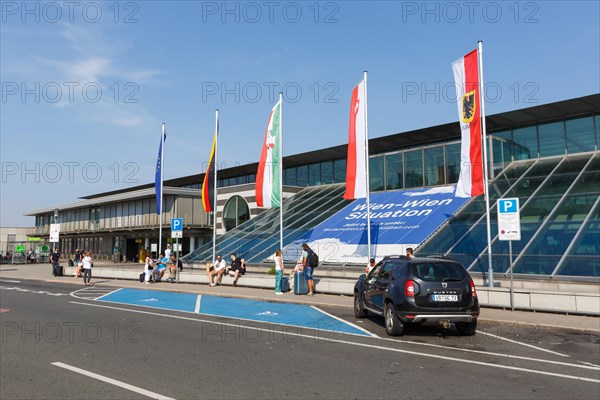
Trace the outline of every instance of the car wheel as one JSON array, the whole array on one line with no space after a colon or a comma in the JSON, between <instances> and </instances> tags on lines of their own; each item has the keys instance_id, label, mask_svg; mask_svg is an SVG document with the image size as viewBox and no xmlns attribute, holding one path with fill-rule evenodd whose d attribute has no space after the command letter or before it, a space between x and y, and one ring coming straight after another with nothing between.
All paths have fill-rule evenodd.
<instances>
[{"instance_id":1,"label":"car wheel","mask_svg":"<svg viewBox=\"0 0 600 400\"><path fill-rule=\"evenodd\" d=\"M477 320L470 322L464 322L456 323L456 328L460 336L471 336L475 335L476 330L477 326Z\"/></svg>"},{"instance_id":2,"label":"car wheel","mask_svg":"<svg viewBox=\"0 0 600 400\"><path fill-rule=\"evenodd\" d=\"M359 295L356 291L354 297L354 313L356 318L365 318L367 315L367 310L362 306Z\"/></svg>"},{"instance_id":3,"label":"car wheel","mask_svg":"<svg viewBox=\"0 0 600 400\"><path fill-rule=\"evenodd\" d=\"M394 307L392 303L387 303L384 308L385 328L388 335L393 336L398 336L403 335L404 325L400 319L396 315Z\"/></svg>"}]
</instances>

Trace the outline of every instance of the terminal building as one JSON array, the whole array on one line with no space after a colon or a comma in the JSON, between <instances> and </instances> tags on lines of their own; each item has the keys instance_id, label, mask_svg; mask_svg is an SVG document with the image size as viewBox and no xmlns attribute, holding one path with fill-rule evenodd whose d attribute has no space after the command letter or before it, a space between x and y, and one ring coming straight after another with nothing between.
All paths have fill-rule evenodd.
<instances>
[{"instance_id":1,"label":"terminal building","mask_svg":"<svg viewBox=\"0 0 600 400\"><path fill-rule=\"evenodd\" d=\"M506 273L511 269L517 275L573 279L597 279L600 274L600 94L586 96L487 116L490 207L492 226L492 262L495 272ZM408 245L423 255L443 255L460 261L474 274L484 274L488 269L485 206L483 196L470 199L454 198L453 193L460 169L460 125L454 121L446 124L370 139L369 144L373 254L378 258L391 254L403 254ZM284 258L291 262L298 257L298 245L305 240L316 248L322 261L334 268L367 261L364 200L343 200L347 149L344 145L283 157L284 198L283 206ZM155 248L158 241L158 221L153 182L141 186L87 196L75 202L31 211L24 215L35 216L35 227L28 231L29 236L47 239L51 222L61 223L60 247L63 252L72 252L77 248L88 249L100 257L136 261L142 248ZM236 253L255 265L267 262L279 245L279 210L258 208L253 194L257 162L218 171L217 228L217 251L222 254ZM184 230L182 244L184 259L190 264L207 262L212 256L212 216L205 213L199 199L204 173L164 181L163 237L170 237L170 218L183 218ZM498 241L495 204L498 198L519 197L521 207L522 240L513 243L513 260L509 260L507 242Z\"/></svg>"}]
</instances>

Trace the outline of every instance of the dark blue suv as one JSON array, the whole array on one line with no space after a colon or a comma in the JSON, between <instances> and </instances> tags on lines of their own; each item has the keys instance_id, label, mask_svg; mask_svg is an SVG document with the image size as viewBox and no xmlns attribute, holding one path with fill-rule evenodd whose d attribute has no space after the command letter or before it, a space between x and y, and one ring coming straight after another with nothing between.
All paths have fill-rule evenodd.
<instances>
[{"instance_id":1,"label":"dark blue suv","mask_svg":"<svg viewBox=\"0 0 600 400\"><path fill-rule=\"evenodd\" d=\"M460 263L448 259L428 257L411 259L405 256L388 256L381 261L367 274L360 275L354 289L354 309L356 318L365 318L368 312L385 317L386 332L393 336L402 335L406 324L417 323L432 325L440 325L447 329L453 323L460 335L474 335L480 310L474 283L467 271Z\"/></svg>"}]
</instances>

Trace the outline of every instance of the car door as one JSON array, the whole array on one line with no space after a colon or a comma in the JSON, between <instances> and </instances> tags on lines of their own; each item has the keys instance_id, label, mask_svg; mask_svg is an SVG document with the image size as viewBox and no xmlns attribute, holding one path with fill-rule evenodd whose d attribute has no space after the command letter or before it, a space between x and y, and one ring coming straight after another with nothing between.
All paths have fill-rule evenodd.
<instances>
[{"instance_id":1,"label":"car door","mask_svg":"<svg viewBox=\"0 0 600 400\"><path fill-rule=\"evenodd\" d=\"M381 262L376 265L370 273L366 276L364 283L364 288L363 293L365 306L370 309L374 309L373 303L372 299L375 292L375 288L377 283L377 279L379 276L383 264Z\"/></svg>"},{"instance_id":2,"label":"car door","mask_svg":"<svg viewBox=\"0 0 600 400\"><path fill-rule=\"evenodd\" d=\"M383 312L385 296L385 292L386 292L390 283L393 278L393 270L397 263L389 262L385 262L382 266L381 271L378 276L373 285L371 300L373 309L379 312Z\"/></svg>"}]
</instances>

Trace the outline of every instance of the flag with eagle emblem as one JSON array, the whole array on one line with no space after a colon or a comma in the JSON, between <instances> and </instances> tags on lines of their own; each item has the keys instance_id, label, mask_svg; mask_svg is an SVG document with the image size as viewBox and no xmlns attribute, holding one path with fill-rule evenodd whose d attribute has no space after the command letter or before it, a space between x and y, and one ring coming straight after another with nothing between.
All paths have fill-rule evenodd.
<instances>
[{"instance_id":1,"label":"flag with eagle emblem","mask_svg":"<svg viewBox=\"0 0 600 400\"><path fill-rule=\"evenodd\" d=\"M281 156L280 152L281 148L280 144L281 138L281 99L273 108L270 115L263 145L256 178L256 202L258 207L273 208L280 207L281 203Z\"/></svg>"},{"instance_id":2,"label":"flag with eagle emblem","mask_svg":"<svg viewBox=\"0 0 600 400\"><path fill-rule=\"evenodd\" d=\"M480 120L480 95L478 61L478 51L475 49L452 64L455 81L459 119L461 130L461 163L460 174L455 193L456 197L470 197L484 194L482 151L482 134Z\"/></svg>"}]
</instances>

